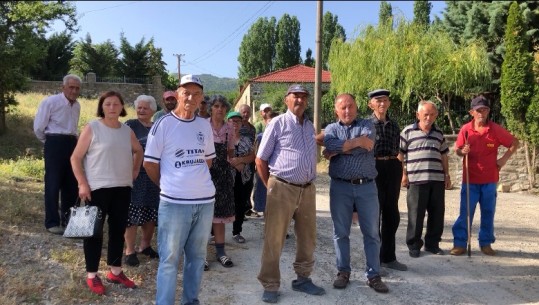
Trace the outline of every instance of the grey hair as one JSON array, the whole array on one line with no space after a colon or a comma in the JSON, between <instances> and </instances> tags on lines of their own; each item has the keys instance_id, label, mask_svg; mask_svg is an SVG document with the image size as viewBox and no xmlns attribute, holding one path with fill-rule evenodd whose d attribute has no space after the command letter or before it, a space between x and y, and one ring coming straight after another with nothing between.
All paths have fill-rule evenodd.
<instances>
[{"instance_id":1,"label":"grey hair","mask_svg":"<svg viewBox=\"0 0 539 305\"><path fill-rule=\"evenodd\" d=\"M74 80L78 82L80 85L82 82L82 81L80 77L74 74L69 74L65 76L64 75L63 81L63 85L67 85L69 81L70 80Z\"/></svg>"},{"instance_id":2,"label":"grey hair","mask_svg":"<svg viewBox=\"0 0 539 305\"><path fill-rule=\"evenodd\" d=\"M242 104L238 109L241 111L242 108L248 107L250 111L251 109L251 107L247 104Z\"/></svg>"},{"instance_id":3,"label":"grey hair","mask_svg":"<svg viewBox=\"0 0 539 305\"><path fill-rule=\"evenodd\" d=\"M219 102L227 108L226 112L227 112L231 109L231 105L230 104L223 95L214 95L210 97L207 103L208 105L208 113L212 114L211 113L212 106L217 102Z\"/></svg>"},{"instance_id":4,"label":"grey hair","mask_svg":"<svg viewBox=\"0 0 539 305\"><path fill-rule=\"evenodd\" d=\"M157 106L155 98L151 96L147 95L139 95L134 102L134 107L137 108L140 102L148 102L150 107L153 111L155 111L157 110Z\"/></svg>"},{"instance_id":5,"label":"grey hair","mask_svg":"<svg viewBox=\"0 0 539 305\"><path fill-rule=\"evenodd\" d=\"M421 100L418 105L417 112L419 112L424 106L424 105L428 104L432 105L437 112L438 112L438 108L435 103L429 100Z\"/></svg>"}]
</instances>

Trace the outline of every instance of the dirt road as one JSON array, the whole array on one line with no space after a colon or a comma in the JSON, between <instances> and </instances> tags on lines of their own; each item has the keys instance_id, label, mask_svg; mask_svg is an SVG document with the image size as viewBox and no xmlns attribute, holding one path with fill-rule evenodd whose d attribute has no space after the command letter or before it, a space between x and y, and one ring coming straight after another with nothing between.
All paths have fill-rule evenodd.
<instances>
[{"instance_id":1,"label":"dirt road","mask_svg":"<svg viewBox=\"0 0 539 305\"><path fill-rule=\"evenodd\" d=\"M326 289L326 296L311 296L291 290L290 283L295 277L292 267L295 253L295 242L294 235L287 241L282 255L281 268L282 279L280 304L509 304L539 304L539 197L526 194L508 193L499 193L495 224L497 240L493 246L498 252L497 256L491 257L483 255L479 250L477 240L478 222L473 227L472 257L437 256L421 251L421 258L410 258L404 240L407 221L406 192L402 190L400 202L401 221L397 236L397 258L408 266L409 270L404 272L389 270L389 276L384 278L390 290L389 294L379 294L366 286L363 271L365 263L360 228L352 228L352 275L350 285L344 290L332 289L333 278L336 272L332 233L332 222L329 214L328 175L320 175L317 181L318 236L313 281ZM12 227L0 229L0 304L154 304L157 262L141 257L141 266L125 268L126 274L135 279L140 288L133 290L127 290L107 284L107 296L99 297L90 294L84 284L84 261L80 242L45 233L39 220L27 227ZM256 278L260 265L264 220L251 218L244 225L245 244L237 244L232 239L230 226L226 231L227 252L236 265L232 268L225 268L215 261L213 247L209 246L210 271L205 272L200 295L201 304L262 304L260 298L263 290ZM446 192L445 226L441 248L448 252L452 245L451 225L457 217L459 190L455 189ZM100 270L104 275L104 254ZM181 289L181 272L179 278L178 297ZM35 215L35 219L42 219L42 215ZM41 204L37 201L31 204Z\"/></svg>"}]
</instances>

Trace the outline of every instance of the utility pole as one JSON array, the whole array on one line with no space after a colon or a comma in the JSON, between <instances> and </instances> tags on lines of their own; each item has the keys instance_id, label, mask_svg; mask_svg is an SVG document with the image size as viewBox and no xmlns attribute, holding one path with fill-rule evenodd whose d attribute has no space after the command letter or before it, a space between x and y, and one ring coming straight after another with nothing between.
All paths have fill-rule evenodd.
<instances>
[{"instance_id":1,"label":"utility pole","mask_svg":"<svg viewBox=\"0 0 539 305\"><path fill-rule=\"evenodd\" d=\"M314 125L316 134L319 134L321 130L320 114L321 96L322 65L323 62L322 57L322 50L321 46L322 36L323 10L323 0L317 0L317 17L316 36L315 43L316 47L315 76L314 99ZM317 157L319 157L321 152L321 147L317 145Z\"/></svg>"},{"instance_id":2,"label":"utility pole","mask_svg":"<svg viewBox=\"0 0 539 305\"><path fill-rule=\"evenodd\" d=\"M182 59L181 61L181 57L184 56L185 56L185 54L174 54L172 55L177 57L177 66L178 76L178 80L182 79L181 78L180 71L181 69L180 68Z\"/></svg>"}]
</instances>

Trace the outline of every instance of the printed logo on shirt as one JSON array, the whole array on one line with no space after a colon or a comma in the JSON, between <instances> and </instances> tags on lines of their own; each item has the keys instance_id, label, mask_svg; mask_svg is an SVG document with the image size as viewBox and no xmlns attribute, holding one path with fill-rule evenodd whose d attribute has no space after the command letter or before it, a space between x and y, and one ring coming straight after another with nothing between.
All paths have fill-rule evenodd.
<instances>
[{"instance_id":1,"label":"printed logo on shirt","mask_svg":"<svg viewBox=\"0 0 539 305\"><path fill-rule=\"evenodd\" d=\"M197 135L197 141L199 145L204 146L205 144L205 138L203 133L202 132L198 132Z\"/></svg>"},{"instance_id":2,"label":"printed logo on shirt","mask_svg":"<svg viewBox=\"0 0 539 305\"><path fill-rule=\"evenodd\" d=\"M180 149L176 150L176 154L175 152L176 157L181 159L185 158L185 160L180 160L175 162L175 167L178 168L193 166L196 166L200 164L204 164L206 162L204 158L200 158L205 155L205 150L203 149L197 148L194 148L190 149Z\"/></svg>"},{"instance_id":3,"label":"printed logo on shirt","mask_svg":"<svg viewBox=\"0 0 539 305\"><path fill-rule=\"evenodd\" d=\"M495 146L495 144L493 143L488 143L486 144L488 148L494 148Z\"/></svg>"},{"instance_id":4,"label":"printed logo on shirt","mask_svg":"<svg viewBox=\"0 0 539 305\"><path fill-rule=\"evenodd\" d=\"M183 149L178 149L177 151L176 149L175 155L178 159L179 158L183 157L184 153L185 153Z\"/></svg>"}]
</instances>

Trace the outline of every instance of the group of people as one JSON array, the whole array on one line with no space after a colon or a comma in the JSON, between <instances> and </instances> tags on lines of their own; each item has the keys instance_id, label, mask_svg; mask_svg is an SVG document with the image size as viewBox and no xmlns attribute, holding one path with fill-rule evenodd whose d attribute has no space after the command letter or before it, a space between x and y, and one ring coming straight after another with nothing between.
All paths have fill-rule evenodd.
<instances>
[{"instance_id":1,"label":"group of people","mask_svg":"<svg viewBox=\"0 0 539 305\"><path fill-rule=\"evenodd\" d=\"M134 103L138 118L121 123L118 118L126 115L125 102L119 92L107 91L100 96L97 109L97 119L87 124L78 135L80 80L75 74L64 77L62 93L47 98L40 104L34 123L35 135L45 144L45 228L53 234L62 234L68 220L69 208L79 200L99 207L108 221L107 281L135 289L136 284L122 273L122 262L131 266L139 265L137 253L158 259L156 304L174 304L180 257L184 259L183 278L182 304L199 304L198 295L203 272L209 268L206 255L208 236L213 236L217 261L227 268L235 265L225 251L225 223L232 223L233 239L240 244L246 241L241 233L245 214L263 212L265 223L260 271L257 278L263 287L262 302L278 303L281 282L280 258L292 219L296 238L296 257L293 267L297 277L291 284L293 290L313 295L324 295L326 290L311 281L316 243L316 187L317 144L325 146L324 155L329 160L330 192L330 210L333 223L337 273L332 287L346 289L351 277L350 246L352 215L356 210L363 239L366 261L364 272L368 286L381 293L390 291L382 279L382 267L405 271L408 267L396 259L395 236L400 220L398 202L401 186L407 187L408 225L405 239L411 257L419 257L421 249L437 255L445 254L439 245L443 231L445 203L444 190L451 187L448 162L449 147L441 131L436 126L437 106L428 100L419 102L416 122L401 130L387 112L391 104L389 90L379 89L368 93L368 106L373 112L369 118L358 118L356 98L348 93L338 94L334 104L337 121L330 124L319 135L305 113L310 93L303 85L294 84L289 87L284 98L287 111L280 115L272 111L270 104L262 104L259 109L263 120L255 125L250 124L251 108L244 104L235 112L223 96L205 97L203 84L195 74L182 76L177 90L163 93L163 110L158 113L155 98L141 94ZM462 255L470 242L468 231L478 201L481 209L479 244L484 255L496 255L490 245L495 241L493 224L499 171L518 148L518 140L500 126L488 120L489 100L480 95L472 100L470 114L474 119L462 127L455 144L455 153L464 158L468 175L463 175L460 214L453 227L454 245L451 255ZM105 289L97 273L103 240L102 234L83 240L88 286L95 294L105 294ZM149 244L157 226L157 252ZM139 247L135 245L137 229L140 225L142 232ZM499 160L497 154L499 145L509 148ZM428 213L426 233L423 241L423 223Z\"/></svg>"}]
</instances>

